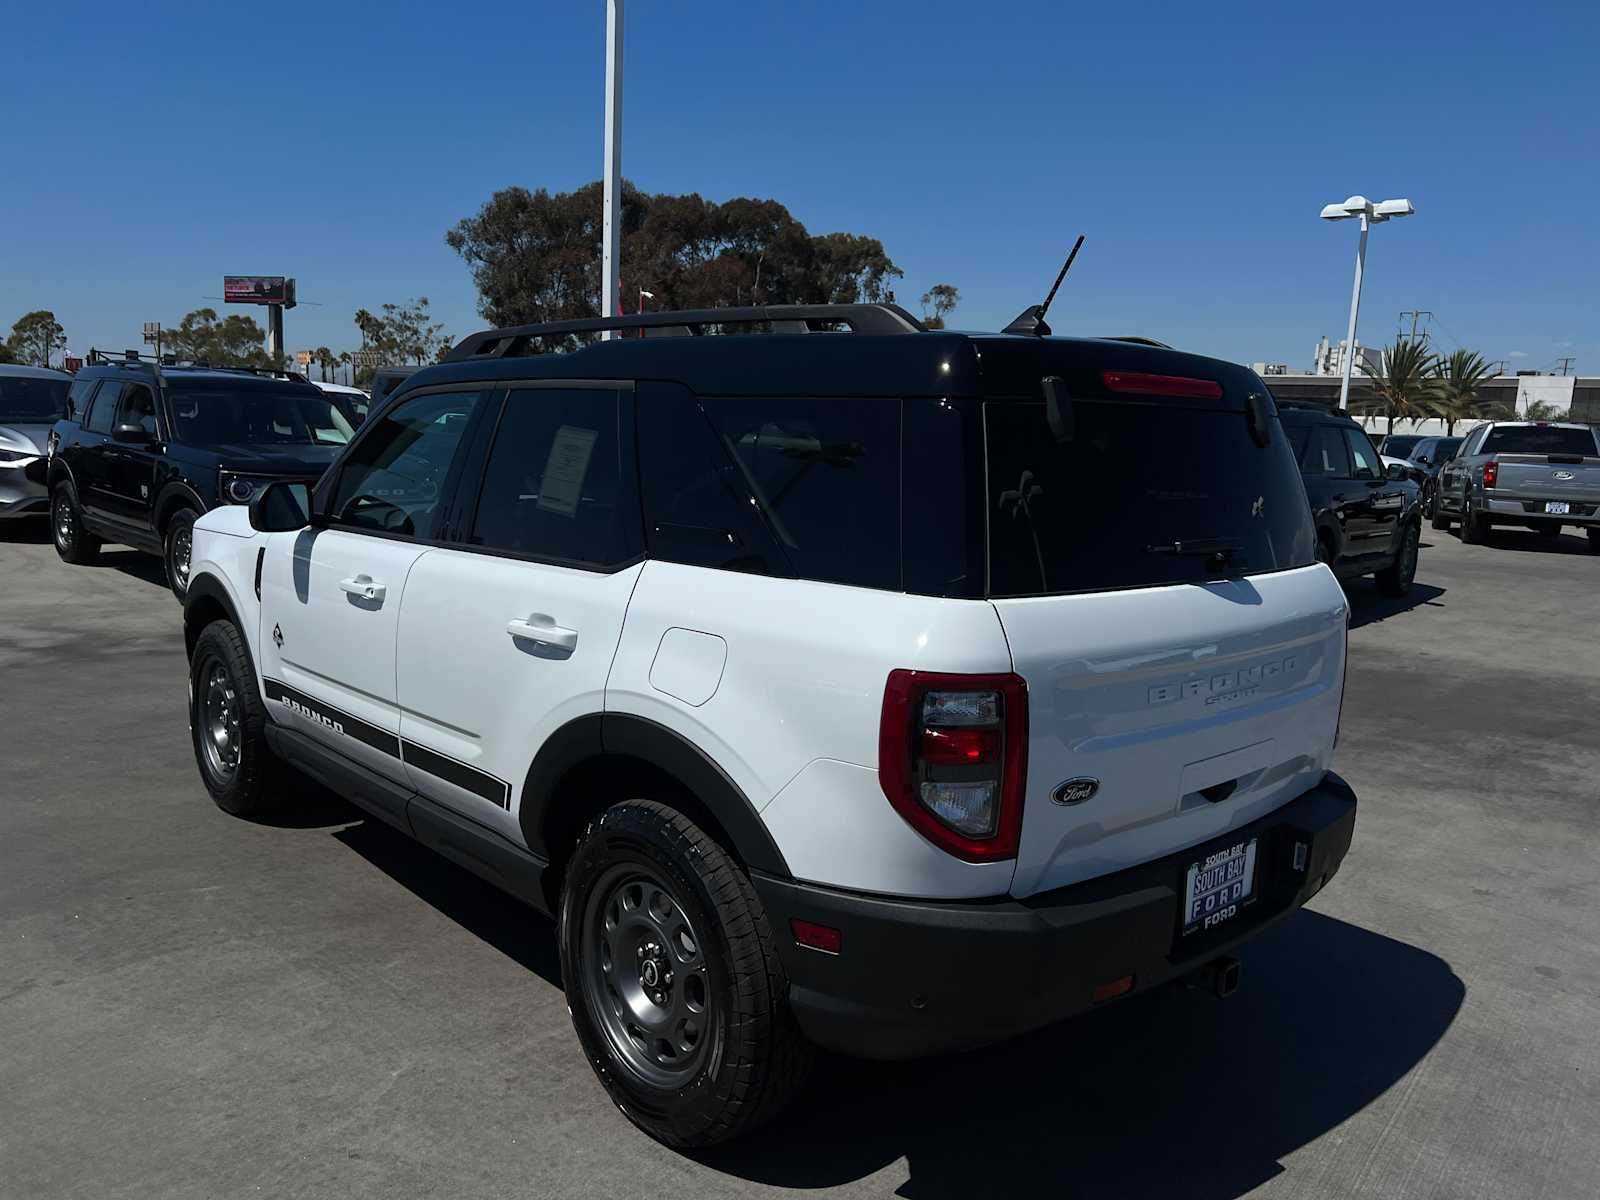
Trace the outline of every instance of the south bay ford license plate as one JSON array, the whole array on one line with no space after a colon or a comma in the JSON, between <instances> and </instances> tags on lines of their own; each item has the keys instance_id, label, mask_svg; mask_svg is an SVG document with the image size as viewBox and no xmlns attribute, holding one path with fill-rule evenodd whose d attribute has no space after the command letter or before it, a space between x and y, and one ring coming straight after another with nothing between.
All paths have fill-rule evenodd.
<instances>
[{"instance_id":1,"label":"south bay ford license plate","mask_svg":"<svg viewBox=\"0 0 1600 1200\"><path fill-rule=\"evenodd\" d=\"M1257 855L1257 839L1252 839L1216 851L1188 868L1186 876L1182 931L1185 935L1203 929L1209 929L1235 916L1246 901L1253 896Z\"/></svg>"},{"instance_id":2,"label":"south bay ford license plate","mask_svg":"<svg viewBox=\"0 0 1600 1200\"><path fill-rule=\"evenodd\" d=\"M1570 502L1547 501L1545 505L1545 510L1546 514L1567 515L1570 513Z\"/></svg>"}]
</instances>

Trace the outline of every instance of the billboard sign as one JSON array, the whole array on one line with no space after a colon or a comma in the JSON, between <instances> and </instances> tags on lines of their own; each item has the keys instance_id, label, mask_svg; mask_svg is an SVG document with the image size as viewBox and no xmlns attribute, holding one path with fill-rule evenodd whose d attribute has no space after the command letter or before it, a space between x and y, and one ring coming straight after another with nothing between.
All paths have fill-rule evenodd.
<instances>
[{"instance_id":1,"label":"billboard sign","mask_svg":"<svg viewBox=\"0 0 1600 1200\"><path fill-rule=\"evenodd\" d=\"M280 276L260 276L228 275L224 278L224 302L269 305L276 304L292 308L295 304L295 280Z\"/></svg>"}]
</instances>

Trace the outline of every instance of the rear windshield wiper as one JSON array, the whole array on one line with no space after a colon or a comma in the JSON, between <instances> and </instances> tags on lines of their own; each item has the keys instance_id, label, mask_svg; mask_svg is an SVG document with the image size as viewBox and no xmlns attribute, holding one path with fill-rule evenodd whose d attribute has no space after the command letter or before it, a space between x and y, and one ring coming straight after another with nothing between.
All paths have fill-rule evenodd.
<instances>
[{"instance_id":1,"label":"rear windshield wiper","mask_svg":"<svg viewBox=\"0 0 1600 1200\"><path fill-rule=\"evenodd\" d=\"M1190 539L1146 546L1146 553L1170 555L1184 557L1214 557L1225 560L1244 548L1242 542L1230 539L1212 538L1210 539Z\"/></svg>"}]
</instances>

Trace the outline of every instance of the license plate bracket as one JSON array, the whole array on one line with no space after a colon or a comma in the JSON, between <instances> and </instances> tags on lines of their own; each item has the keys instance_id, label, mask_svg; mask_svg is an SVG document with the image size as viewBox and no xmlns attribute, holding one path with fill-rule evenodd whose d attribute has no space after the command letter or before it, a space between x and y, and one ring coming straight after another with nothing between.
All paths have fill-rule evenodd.
<instances>
[{"instance_id":1,"label":"license plate bracket","mask_svg":"<svg viewBox=\"0 0 1600 1200\"><path fill-rule=\"evenodd\" d=\"M1545 511L1548 514L1561 515L1570 515L1570 502L1547 501L1545 505Z\"/></svg>"},{"instance_id":2,"label":"license plate bracket","mask_svg":"<svg viewBox=\"0 0 1600 1200\"><path fill-rule=\"evenodd\" d=\"M1182 937L1213 928L1234 918L1257 895L1258 839L1253 837L1215 850L1189 865L1184 874L1183 896L1180 926Z\"/></svg>"}]
</instances>

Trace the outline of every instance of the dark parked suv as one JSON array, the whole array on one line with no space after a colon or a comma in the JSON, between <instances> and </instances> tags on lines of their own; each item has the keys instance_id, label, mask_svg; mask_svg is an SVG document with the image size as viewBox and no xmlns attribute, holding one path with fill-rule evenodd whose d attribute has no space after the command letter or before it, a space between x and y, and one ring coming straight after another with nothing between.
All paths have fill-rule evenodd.
<instances>
[{"instance_id":1,"label":"dark parked suv","mask_svg":"<svg viewBox=\"0 0 1600 1200\"><path fill-rule=\"evenodd\" d=\"M1316 527L1318 557L1330 565L1341 580L1371 573L1384 594L1400 595L1409 591L1416 572L1420 534L1420 490L1399 465L1386 469L1366 432L1346 414L1321 408L1280 405L1280 418L1299 462Z\"/></svg>"},{"instance_id":2,"label":"dark parked suv","mask_svg":"<svg viewBox=\"0 0 1600 1200\"><path fill-rule=\"evenodd\" d=\"M164 365L130 356L119 360L99 359L79 372L70 389L67 414L50 434L48 475L54 541L61 559L78 565L94 559L104 541L119 543L162 556L169 585L181 600L187 591L193 521L216 504L247 503L264 484L281 479L314 482L353 433L352 424L330 397L300 377L280 372Z\"/></svg>"}]
</instances>

